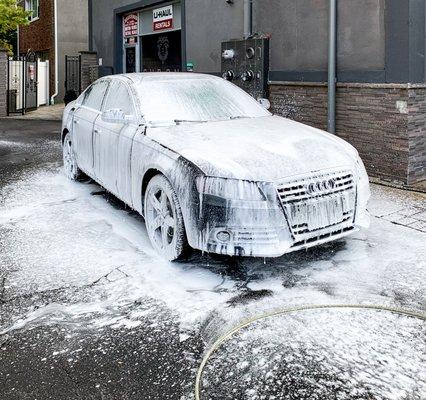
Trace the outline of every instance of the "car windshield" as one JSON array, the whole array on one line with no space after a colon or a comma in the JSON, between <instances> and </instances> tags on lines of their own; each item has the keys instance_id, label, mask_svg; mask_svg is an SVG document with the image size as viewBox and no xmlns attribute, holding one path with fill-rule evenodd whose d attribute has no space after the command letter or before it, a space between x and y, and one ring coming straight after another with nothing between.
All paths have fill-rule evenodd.
<instances>
[{"instance_id":1,"label":"car windshield","mask_svg":"<svg viewBox=\"0 0 426 400\"><path fill-rule=\"evenodd\" d=\"M176 122L198 122L215 121L240 118L246 118L267 116L271 114L244 91L224 80L211 78L189 78L185 79L169 77L171 78L153 79L145 78L135 86L141 101L142 113L147 123Z\"/></svg>"}]
</instances>

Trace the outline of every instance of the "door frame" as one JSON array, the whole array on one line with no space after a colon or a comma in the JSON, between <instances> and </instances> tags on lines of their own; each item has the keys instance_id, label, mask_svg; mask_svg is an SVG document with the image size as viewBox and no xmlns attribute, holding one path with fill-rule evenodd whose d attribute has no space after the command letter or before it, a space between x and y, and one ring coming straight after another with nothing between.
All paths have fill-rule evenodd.
<instances>
[{"instance_id":1,"label":"door frame","mask_svg":"<svg viewBox=\"0 0 426 400\"><path fill-rule=\"evenodd\" d=\"M126 68L126 50L129 48L135 48L135 72L140 72L140 55L139 36L138 39L136 43L131 45L125 44L123 48L123 53L122 57L123 61L122 68L123 73L127 73Z\"/></svg>"}]
</instances>

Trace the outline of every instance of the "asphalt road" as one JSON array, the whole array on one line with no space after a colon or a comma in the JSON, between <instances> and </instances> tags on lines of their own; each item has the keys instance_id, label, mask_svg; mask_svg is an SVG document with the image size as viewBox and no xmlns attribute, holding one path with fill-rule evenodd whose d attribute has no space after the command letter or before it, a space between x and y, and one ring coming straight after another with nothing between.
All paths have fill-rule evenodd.
<instances>
[{"instance_id":1,"label":"asphalt road","mask_svg":"<svg viewBox=\"0 0 426 400\"><path fill-rule=\"evenodd\" d=\"M156 255L149 244L142 218L90 180L77 183L67 181L62 173L58 121L0 120L0 399L193 399L196 371L205 352L221 335L244 320L274 310L309 304L376 304L424 313L426 309L425 268L425 196L374 186L371 210L373 215L371 228L345 240L271 260L224 258L193 253L187 260L171 265ZM329 309L309 311L279 316L256 322L238 332L217 351L207 363L202 382L202 399L423 399L426 395L425 323L420 319L381 311Z\"/></svg>"}]
</instances>

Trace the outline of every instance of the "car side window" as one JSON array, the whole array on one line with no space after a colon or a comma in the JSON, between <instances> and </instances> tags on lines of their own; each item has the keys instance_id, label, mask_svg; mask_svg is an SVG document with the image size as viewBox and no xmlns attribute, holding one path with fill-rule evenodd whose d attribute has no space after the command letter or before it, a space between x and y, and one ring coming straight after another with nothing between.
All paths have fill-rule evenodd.
<instances>
[{"instance_id":1,"label":"car side window","mask_svg":"<svg viewBox=\"0 0 426 400\"><path fill-rule=\"evenodd\" d=\"M130 115L135 116L135 111L132 99L128 89L126 85L122 82L117 81L113 81L110 86L104 106L104 110L119 109L124 112L125 115Z\"/></svg>"},{"instance_id":2,"label":"car side window","mask_svg":"<svg viewBox=\"0 0 426 400\"><path fill-rule=\"evenodd\" d=\"M82 103L82 105L92 108L96 110L100 111L102 107L102 104L105 93L108 86L108 81L103 81L94 83L91 87L89 87L85 93Z\"/></svg>"}]
</instances>

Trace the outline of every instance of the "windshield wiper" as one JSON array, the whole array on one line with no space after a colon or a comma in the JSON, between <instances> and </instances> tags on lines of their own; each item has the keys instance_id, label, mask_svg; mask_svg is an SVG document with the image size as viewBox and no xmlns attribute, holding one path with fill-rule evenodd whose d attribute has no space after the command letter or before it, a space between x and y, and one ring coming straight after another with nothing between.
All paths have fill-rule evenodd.
<instances>
[{"instance_id":1,"label":"windshield wiper","mask_svg":"<svg viewBox=\"0 0 426 400\"><path fill-rule=\"evenodd\" d=\"M188 120L180 119L176 119L172 121L177 124L184 123L205 123L208 121L202 120Z\"/></svg>"},{"instance_id":2,"label":"windshield wiper","mask_svg":"<svg viewBox=\"0 0 426 400\"><path fill-rule=\"evenodd\" d=\"M240 119L242 119L251 118L247 116L232 116L228 118L231 120Z\"/></svg>"}]
</instances>

